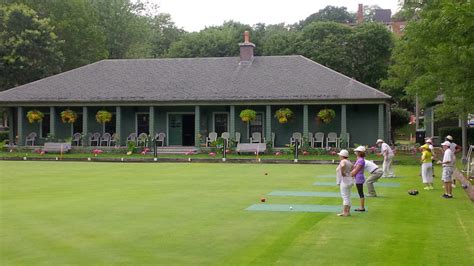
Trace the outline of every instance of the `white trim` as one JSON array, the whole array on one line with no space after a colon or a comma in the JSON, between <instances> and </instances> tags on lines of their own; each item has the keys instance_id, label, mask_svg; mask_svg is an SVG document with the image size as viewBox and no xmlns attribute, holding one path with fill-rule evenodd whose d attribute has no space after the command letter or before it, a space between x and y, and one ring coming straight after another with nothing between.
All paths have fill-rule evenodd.
<instances>
[{"instance_id":1,"label":"white trim","mask_svg":"<svg viewBox=\"0 0 474 266\"><path fill-rule=\"evenodd\" d=\"M265 138L265 113L263 112L255 112L258 114L256 115L261 114L262 116L262 139ZM251 136L250 135L250 122L248 122L247 125L247 136L250 141Z\"/></svg>"},{"instance_id":2,"label":"white trim","mask_svg":"<svg viewBox=\"0 0 474 266\"><path fill-rule=\"evenodd\" d=\"M148 114L149 118L150 116L149 112L135 112L135 132L137 135L138 138L138 115ZM149 124L148 122L148 126L149 128ZM146 133L149 134L149 133L150 132Z\"/></svg>"},{"instance_id":3,"label":"white trim","mask_svg":"<svg viewBox=\"0 0 474 266\"><path fill-rule=\"evenodd\" d=\"M212 112L212 132L215 132L215 115L218 114L226 114L227 116L227 132L229 132L230 128L230 112Z\"/></svg>"},{"instance_id":4,"label":"white trim","mask_svg":"<svg viewBox=\"0 0 474 266\"><path fill-rule=\"evenodd\" d=\"M169 146L169 115L172 114L172 115L177 114L190 114L195 115L195 112L166 112L166 146Z\"/></svg>"}]
</instances>

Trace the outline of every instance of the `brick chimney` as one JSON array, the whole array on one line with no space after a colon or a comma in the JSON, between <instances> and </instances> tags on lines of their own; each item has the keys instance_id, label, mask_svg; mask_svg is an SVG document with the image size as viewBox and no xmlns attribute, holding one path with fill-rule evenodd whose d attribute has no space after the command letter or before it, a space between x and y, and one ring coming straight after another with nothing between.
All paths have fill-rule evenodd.
<instances>
[{"instance_id":1,"label":"brick chimney","mask_svg":"<svg viewBox=\"0 0 474 266\"><path fill-rule=\"evenodd\" d=\"M240 63L238 64L251 64L253 60L254 56L254 52L255 44L251 43L249 39L249 31L245 31L244 34L244 42L239 44L240 48Z\"/></svg>"},{"instance_id":2,"label":"brick chimney","mask_svg":"<svg viewBox=\"0 0 474 266\"><path fill-rule=\"evenodd\" d=\"M356 23L359 24L363 23L364 19L364 11L363 4L358 4L357 19Z\"/></svg>"}]
</instances>

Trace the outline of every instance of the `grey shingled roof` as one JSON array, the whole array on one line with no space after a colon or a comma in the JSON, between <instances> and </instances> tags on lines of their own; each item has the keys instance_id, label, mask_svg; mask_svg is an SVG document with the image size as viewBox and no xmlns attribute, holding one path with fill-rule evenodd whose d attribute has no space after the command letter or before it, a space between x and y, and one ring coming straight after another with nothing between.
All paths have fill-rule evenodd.
<instances>
[{"instance_id":1,"label":"grey shingled roof","mask_svg":"<svg viewBox=\"0 0 474 266\"><path fill-rule=\"evenodd\" d=\"M374 21L384 23L389 23L392 21L391 16L391 10L389 9L376 9L375 12L373 19Z\"/></svg>"},{"instance_id":2,"label":"grey shingled roof","mask_svg":"<svg viewBox=\"0 0 474 266\"><path fill-rule=\"evenodd\" d=\"M301 56L257 56L251 65L239 65L239 57L174 59L144 59L104 60L11 89L0 93L0 104L25 103L87 103L153 102L241 101L257 101L334 100L338 99L365 100L388 100L390 96Z\"/></svg>"}]
</instances>

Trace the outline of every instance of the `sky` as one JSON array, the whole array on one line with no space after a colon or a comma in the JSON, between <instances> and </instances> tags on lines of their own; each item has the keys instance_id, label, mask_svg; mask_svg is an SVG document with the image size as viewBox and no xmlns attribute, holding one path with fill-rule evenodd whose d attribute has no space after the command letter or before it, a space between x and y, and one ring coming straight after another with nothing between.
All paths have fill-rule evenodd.
<instances>
[{"instance_id":1,"label":"sky","mask_svg":"<svg viewBox=\"0 0 474 266\"><path fill-rule=\"evenodd\" d=\"M187 31L199 31L207 26L220 25L225 21L232 20L247 24L253 25L257 23L274 24L284 22L288 24L292 24L301 20L323 8L328 5L347 7L348 11L356 12L359 3L366 5L377 5L385 9L391 9L393 15L398 9L398 0L291 0L148 0L149 2L160 5L158 11L161 13L169 13L177 26L183 28Z\"/></svg>"}]
</instances>

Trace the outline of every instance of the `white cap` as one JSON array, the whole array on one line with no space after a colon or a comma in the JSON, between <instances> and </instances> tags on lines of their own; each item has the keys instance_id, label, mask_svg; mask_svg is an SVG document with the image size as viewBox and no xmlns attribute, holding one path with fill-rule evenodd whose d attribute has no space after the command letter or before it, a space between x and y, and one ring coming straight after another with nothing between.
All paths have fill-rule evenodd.
<instances>
[{"instance_id":1,"label":"white cap","mask_svg":"<svg viewBox=\"0 0 474 266\"><path fill-rule=\"evenodd\" d=\"M355 149L353 150L356 152L365 152L366 150L364 146L359 146Z\"/></svg>"},{"instance_id":2,"label":"white cap","mask_svg":"<svg viewBox=\"0 0 474 266\"><path fill-rule=\"evenodd\" d=\"M349 152L346 150L345 149L341 150L338 154L340 156L345 157L349 157Z\"/></svg>"},{"instance_id":3,"label":"white cap","mask_svg":"<svg viewBox=\"0 0 474 266\"><path fill-rule=\"evenodd\" d=\"M451 141L453 141L453 137L451 135L447 135L446 138L447 139Z\"/></svg>"},{"instance_id":4,"label":"white cap","mask_svg":"<svg viewBox=\"0 0 474 266\"><path fill-rule=\"evenodd\" d=\"M428 138L424 141L427 143L428 143L432 144L432 140L429 138Z\"/></svg>"},{"instance_id":5,"label":"white cap","mask_svg":"<svg viewBox=\"0 0 474 266\"><path fill-rule=\"evenodd\" d=\"M448 141L443 142L441 145L444 146L449 146L452 144Z\"/></svg>"},{"instance_id":6,"label":"white cap","mask_svg":"<svg viewBox=\"0 0 474 266\"><path fill-rule=\"evenodd\" d=\"M383 143L384 141L382 139L378 139L376 143L378 144L379 143Z\"/></svg>"}]
</instances>

